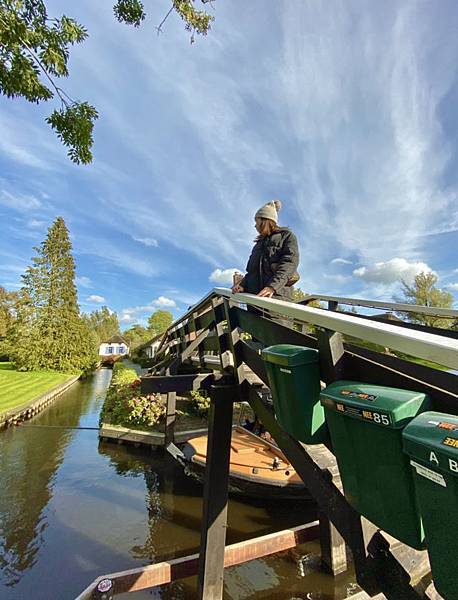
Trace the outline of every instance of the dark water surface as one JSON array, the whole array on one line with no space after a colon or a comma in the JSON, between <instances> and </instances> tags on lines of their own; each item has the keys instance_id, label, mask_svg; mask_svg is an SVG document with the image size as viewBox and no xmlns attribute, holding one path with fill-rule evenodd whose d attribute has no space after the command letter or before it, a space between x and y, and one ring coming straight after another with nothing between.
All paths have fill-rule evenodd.
<instances>
[{"instance_id":1,"label":"dark water surface","mask_svg":"<svg viewBox=\"0 0 458 600\"><path fill-rule=\"evenodd\" d=\"M0 598L11 600L72 600L99 575L143 565L163 559L194 553L198 548L200 531L201 487L183 474L173 460L161 453L107 443L99 443L97 431L65 428L69 426L95 427L112 371L102 369L86 381L77 383L52 406L26 425L0 432ZM354 588L347 576L335 579L317 571L319 547L314 542L289 552L228 569L225 574L225 598L233 600L269 598L323 600L345 597L347 590ZM233 498L230 503L227 544L309 521L313 511L306 502L281 503L243 502ZM187 599L195 596L195 577L168 587L116 597L136 599ZM32 427L28 425L51 425L55 427Z\"/></svg>"}]
</instances>

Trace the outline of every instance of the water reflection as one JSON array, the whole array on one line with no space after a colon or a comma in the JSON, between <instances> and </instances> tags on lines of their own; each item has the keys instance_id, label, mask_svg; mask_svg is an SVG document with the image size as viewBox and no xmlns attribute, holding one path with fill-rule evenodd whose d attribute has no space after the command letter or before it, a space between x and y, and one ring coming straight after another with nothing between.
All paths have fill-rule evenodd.
<instances>
[{"instance_id":1,"label":"water reflection","mask_svg":"<svg viewBox=\"0 0 458 600\"><path fill-rule=\"evenodd\" d=\"M56 472L62 462L66 448L75 432L68 429L50 429L44 430L24 427L17 430L10 429L0 435L0 479L2 483L2 492L0 496L0 521L1 525L0 550L0 560L1 576L5 585L14 585L20 579L20 574L34 565L37 553L44 540L44 535L49 522L46 508L52 496ZM41 425L51 420L55 423L55 418L61 409L57 406L40 419ZM67 423L72 426L77 425L79 418L79 411L67 412ZM54 417L50 418L50 412L54 412ZM72 393L78 394L79 388Z\"/></svg>"},{"instance_id":2,"label":"water reflection","mask_svg":"<svg viewBox=\"0 0 458 600\"><path fill-rule=\"evenodd\" d=\"M99 443L97 431L71 429L22 427L0 433L0 473L2 489L0 496L0 597L15 600L30 598L36 600L73 599L97 576L197 552L199 545L202 505L200 485L186 476L172 458L165 454L109 443ZM313 545L229 569L225 575L226 598L307 598L303 591L321 594L322 598L344 597L332 578L312 572L310 558L302 559L302 572L298 566L301 556L317 556L318 547ZM313 517L313 507L305 502L270 503L232 498L229 504L227 544L306 522ZM70 390L54 405L31 422L36 425L97 426L99 411L112 372L102 370ZM195 577L168 586L127 596L132 600L143 598L186 599L195 597Z\"/></svg>"},{"instance_id":3,"label":"water reflection","mask_svg":"<svg viewBox=\"0 0 458 600\"><path fill-rule=\"evenodd\" d=\"M74 427L79 424L80 417L90 411L90 405L95 399L94 392L101 392L106 386L111 375L101 372L94 387L78 381L65 395L65 402L61 399L39 416L18 428L12 428L0 433L0 479L1 483L0 506L0 584L10 588L18 583L25 572L31 569L36 564L40 547L44 544L50 516L48 506L53 495L57 472L64 458L66 449L76 434L75 430L64 428L46 428L30 427L30 425L56 425L63 424Z\"/></svg>"}]
</instances>

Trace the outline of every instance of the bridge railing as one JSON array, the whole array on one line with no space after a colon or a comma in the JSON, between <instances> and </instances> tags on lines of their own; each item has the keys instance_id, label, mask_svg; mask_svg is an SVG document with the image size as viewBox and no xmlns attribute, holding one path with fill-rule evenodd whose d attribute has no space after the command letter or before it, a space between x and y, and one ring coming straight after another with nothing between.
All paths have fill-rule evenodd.
<instances>
[{"instance_id":1,"label":"bridge railing","mask_svg":"<svg viewBox=\"0 0 458 600\"><path fill-rule=\"evenodd\" d=\"M322 554L329 557L329 566L335 574L342 570L345 544L351 548L358 583L372 595L377 591L388 592L371 563L379 549L393 572L402 570L379 536L372 536L370 554L361 517L347 502L336 482L315 461L306 448L280 427L271 410L264 404L262 386L268 386L268 378L259 348L278 343L291 343L319 349L320 377L325 384L344 379L426 392L430 395L434 410L458 414L458 376L450 371L458 371L458 340L445 330L439 335L420 328L413 330L351 314L246 294L233 294L228 289L216 288L174 322L164 335L152 372L142 378L143 393L159 392L167 394L166 443L173 442L176 393L204 387L210 390L211 406L210 410L201 543L199 561L199 598L220 598L222 594L231 430L234 400L248 402L305 484L319 507L321 527ZM429 362L421 365L386 352L348 343L357 339ZM414 592L404 577L402 597L415 598ZM434 368L430 363L442 365L446 370ZM307 330L313 325L313 335ZM416 312L419 307L408 307Z\"/></svg>"}]
</instances>

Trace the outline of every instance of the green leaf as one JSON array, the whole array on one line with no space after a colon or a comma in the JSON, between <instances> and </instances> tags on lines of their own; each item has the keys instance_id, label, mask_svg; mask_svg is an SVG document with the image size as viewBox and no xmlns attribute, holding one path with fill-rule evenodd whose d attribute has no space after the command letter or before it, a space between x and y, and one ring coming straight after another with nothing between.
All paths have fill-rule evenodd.
<instances>
[{"instance_id":1,"label":"green leaf","mask_svg":"<svg viewBox=\"0 0 458 600\"><path fill-rule=\"evenodd\" d=\"M75 103L59 110L55 110L46 120L56 132L63 144L69 148L68 155L73 162L77 164L89 164L92 160L93 130L94 122L98 117L97 109L86 102L80 103Z\"/></svg>"}]
</instances>

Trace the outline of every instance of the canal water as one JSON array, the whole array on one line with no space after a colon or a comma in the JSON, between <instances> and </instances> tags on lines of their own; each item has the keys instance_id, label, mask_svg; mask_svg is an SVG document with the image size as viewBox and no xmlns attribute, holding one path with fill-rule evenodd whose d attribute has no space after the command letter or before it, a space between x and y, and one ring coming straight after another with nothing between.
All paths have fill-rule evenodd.
<instances>
[{"instance_id":1,"label":"canal water","mask_svg":"<svg viewBox=\"0 0 458 600\"><path fill-rule=\"evenodd\" d=\"M110 443L99 443L98 435L95 429L112 371L100 370L87 380L74 385L53 405L27 424L0 432L0 600L72 600L98 576L196 552L199 544L202 487L185 475L167 454ZM330 600L343 598L355 587L347 575L335 579L318 570L318 544L310 543L288 552L227 569L225 575L225 598L232 600L273 598L278 599ZM242 501L232 497L229 505L227 544L310 521L314 511L307 502L280 502ZM195 597L196 579L190 578L163 588L123 595L117 598L183 600Z\"/></svg>"}]
</instances>

